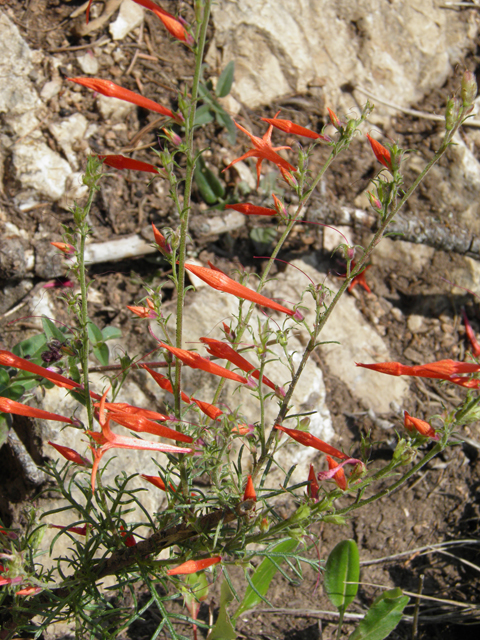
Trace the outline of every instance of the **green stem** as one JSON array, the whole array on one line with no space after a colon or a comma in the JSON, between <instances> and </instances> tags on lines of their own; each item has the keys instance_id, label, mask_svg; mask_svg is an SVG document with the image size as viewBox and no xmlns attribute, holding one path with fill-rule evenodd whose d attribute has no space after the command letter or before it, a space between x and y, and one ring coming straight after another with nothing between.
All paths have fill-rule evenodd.
<instances>
[{"instance_id":1,"label":"green stem","mask_svg":"<svg viewBox=\"0 0 480 640\"><path fill-rule=\"evenodd\" d=\"M180 234L178 260L177 287L176 335L176 348L182 348L183 330L183 313L185 282L185 270L186 246L193 179L196 158L194 146L194 124L199 85L202 69L202 65L211 6L211 0L205 0L201 29L196 54L196 61L189 110L185 123L185 132L187 144L186 161L186 171L183 208L180 212ZM175 383L174 387L175 403L175 414L180 419L181 399L180 395L181 383L181 364L177 357L175 368Z\"/></svg>"}]
</instances>

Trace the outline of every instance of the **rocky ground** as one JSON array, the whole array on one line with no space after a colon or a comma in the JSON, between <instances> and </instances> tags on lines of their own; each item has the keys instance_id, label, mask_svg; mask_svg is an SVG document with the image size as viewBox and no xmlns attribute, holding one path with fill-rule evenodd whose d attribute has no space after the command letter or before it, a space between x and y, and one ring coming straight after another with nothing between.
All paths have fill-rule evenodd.
<instances>
[{"instance_id":1,"label":"rocky ground","mask_svg":"<svg viewBox=\"0 0 480 640\"><path fill-rule=\"evenodd\" d=\"M59 286L44 289L46 283L60 285L66 269L49 244L62 238L62 225L71 223L70 205L83 196L80 178L87 153L122 153L152 163L151 146L158 147L156 115L99 97L65 81L68 76L90 75L109 79L167 105L175 106L175 95L192 78L191 56L156 25L155 18L133 6L113 1L93 4L94 28L86 32L81 1L15 0L0 3L0 96L2 181L0 196L0 287L1 349L38 332L42 313L64 324L72 322ZM354 368L354 361L397 360L410 365L446 358L463 359L467 348L460 308L465 307L475 331L480 334L479 275L480 134L474 123L467 128L410 201L395 228L404 236L384 240L378 247L367 275L370 293L358 287L344 298L322 339L341 343L318 348L296 404L319 411L312 432L358 454L360 439L370 433L378 462L389 458L403 408L423 419L458 405L465 391L426 380L385 379ZM409 185L439 145L443 124L426 116L441 116L448 95L457 89L463 68L478 69L477 11L437 9L432 20L422 13L425 3L402 2L403 25L392 5L379 2L323 4L321 20L301 3L280 3L272 16L269 2L257 3L243 0L234 12L233 3L219 2L213 12L207 75L215 78L230 58L236 61L235 85L224 107L255 135L265 132L259 117L271 117L280 108L283 116L320 132L330 105L341 115L353 112L367 97L363 90L412 113L379 105L366 130L414 150L406 160L405 183ZM466 442L448 450L402 490L354 514L345 527L324 526L319 554L324 560L339 538L354 537L360 548L363 583L351 612L362 612L378 592L373 585L397 586L414 593L423 574L425 595L464 604L478 604L478 568L478 553L479 525L478 424L463 429ZM110 324L123 333L111 352L147 353L156 343L125 307L144 297L143 282L155 287L168 277L167 264L151 251L150 223L175 227L177 220L164 183L124 172L104 180L91 212L91 318L102 328ZM327 174L305 217L308 221L335 224L355 243L365 245L375 225L364 192L379 168L363 135ZM268 597L274 609L262 609L240 619L239 637L307 640L334 637L334 618L318 611L331 608L313 572L306 568L304 583L277 578ZM266 232L277 225L210 208L195 187L189 257L229 270L239 265L258 272L270 247ZM219 175L228 196L268 206L273 176L269 168L257 193L253 168L247 163L222 175L220 171L248 148L244 136L231 145L223 128L212 122L201 129L199 147L207 147L207 165ZM339 288L344 266L333 250L338 242L331 231L312 223L296 229L280 257L298 265L318 282L327 278L331 289ZM4 445L2 452L0 515L5 524L18 525L23 504L36 498L43 485L26 476L12 445ZM478 635L476 612L445 604L422 601L417 638L472 638ZM186 309L187 334L206 335L233 310L202 288ZM50 452L43 444L53 435L71 445L70 437L38 424L35 438L27 420L15 420L15 430L39 468ZM276 270L275 294L290 300L304 284L300 272L281 266ZM126 392L137 404L158 402L155 389L136 373ZM124 637L146 640L158 623L153 612ZM294 448L291 455L301 479L312 459ZM190 3L162 2L163 7L192 19ZM440 553L418 549L446 541L468 541ZM326 157L327 149L318 147L310 162L313 173ZM406 621L390 637L412 638L412 622ZM125 462L135 471L146 460L134 456ZM67 637L68 629L52 629L49 638ZM282 44L284 27L293 39L290 50ZM277 144L296 145L295 139L278 135ZM127 237L127 249L106 243ZM158 497L148 496L148 508L159 508ZM383 39L378 35L378 12L382 14ZM200 381L193 376L186 383L193 390ZM323 39L315 50L315 27ZM215 306L216 319L205 313Z\"/></svg>"}]
</instances>

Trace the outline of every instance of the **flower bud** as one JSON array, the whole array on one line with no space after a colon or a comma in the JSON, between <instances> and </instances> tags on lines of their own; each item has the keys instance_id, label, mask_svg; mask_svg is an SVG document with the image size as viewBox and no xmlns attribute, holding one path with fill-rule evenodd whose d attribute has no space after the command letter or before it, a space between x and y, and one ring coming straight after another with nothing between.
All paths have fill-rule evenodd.
<instances>
[{"instance_id":1,"label":"flower bud","mask_svg":"<svg viewBox=\"0 0 480 640\"><path fill-rule=\"evenodd\" d=\"M264 517L261 521L259 526L260 530L262 533L266 533L269 529L269 523L268 518Z\"/></svg>"},{"instance_id":2,"label":"flower bud","mask_svg":"<svg viewBox=\"0 0 480 640\"><path fill-rule=\"evenodd\" d=\"M329 108L327 108L329 115L331 123L338 131L342 128L342 124L337 116L334 111Z\"/></svg>"},{"instance_id":3,"label":"flower bud","mask_svg":"<svg viewBox=\"0 0 480 640\"><path fill-rule=\"evenodd\" d=\"M284 180L291 188L295 189L298 187L298 183L295 177L291 173L284 169L284 168L280 167L280 171L282 176Z\"/></svg>"},{"instance_id":4,"label":"flower bud","mask_svg":"<svg viewBox=\"0 0 480 640\"><path fill-rule=\"evenodd\" d=\"M178 147L182 144L182 140L180 136L178 134L171 130L164 128L162 129L165 135L170 141L173 145Z\"/></svg>"},{"instance_id":5,"label":"flower bud","mask_svg":"<svg viewBox=\"0 0 480 640\"><path fill-rule=\"evenodd\" d=\"M461 108L462 106L461 101L458 97L454 97L449 99L446 106L445 117L445 125L447 132L453 129L460 115Z\"/></svg>"},{"instance_id":6,"label":"flower bud","mask_svg":"<svg viewBox=\"0 0 480 640\"><path fill-rule=\"evenodd\" d=\"M287 218L288 216L285 206L275 195L276 194L272 194L273 200L274 200L275 208L279 215L283 218Z\"/></svg>"},{"instance_id":7,"label":"flower bud","mask_svg":"<svg viewBox=\"0 0 480 640\"><path fill-rule=\"evenodd\" d=\"M382 204L378 197L377 197L372 193L370 191L366 191L371 205L374 209L378 210L382 209Z\"/></svg>"},{"instance_id":8,"label":"flower bud","mask_svg":"<svg viewBox=\"0 0 480 640\"><path fill-rule=\"evenodd\" d=\"M473 72L466 70L462 78L461 85L461 96L463 103L463 107L468 107L472 105L474 101L477 94L477 84L475 76Z\"/></svg>"}]
</instances>

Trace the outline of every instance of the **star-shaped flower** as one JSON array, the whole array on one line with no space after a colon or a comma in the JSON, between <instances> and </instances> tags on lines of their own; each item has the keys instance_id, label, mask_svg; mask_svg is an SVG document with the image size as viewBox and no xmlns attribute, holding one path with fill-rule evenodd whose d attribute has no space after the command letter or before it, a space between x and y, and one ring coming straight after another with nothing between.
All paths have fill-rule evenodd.
<instances>
[{"instance_id":1,"label":"star-shaped flower","mask_svg":"<svg viewBox=\"0 0 480 640\"><path fill-rule=\"evenodd\" d=\"M294 167L275 152L284 149L291 149L287 146L272 147L271 138L273 127L271 124L262 138L255 136L249 132L235 121L235 125L249 137L254 147L241 156L230 163L223 171L225 171L238 162L253 156L258 159L256 164L257 176L257 190L260 183L261 168L263 160L269 160L278 166L284 172L297 171Z\"/></svg>"}]
</instances>

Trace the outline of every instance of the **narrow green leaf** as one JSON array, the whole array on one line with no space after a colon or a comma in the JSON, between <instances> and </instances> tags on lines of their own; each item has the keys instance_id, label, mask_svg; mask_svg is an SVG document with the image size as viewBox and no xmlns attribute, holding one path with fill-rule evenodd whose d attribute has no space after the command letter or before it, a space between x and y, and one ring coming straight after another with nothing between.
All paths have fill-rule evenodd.
<instances>
[{"instance_id":1,"label":"narrow green leaf","mask_svg":"<svg viewBox=\"0 0 480 640\"><path fill-rule=\"evenodd\" d=\"M397 588L385 592L378 597L372 604L365 617L359 624L353 633L349 636L349 640L384 640L394 630L401 620L403 615L403 611L409 602L409 598L403 595L401 589Z\"/></svg>"},{"instance_id":2,"label":"narrow green leaf","mask_svg":"<svg viewBox=\"0 0 480 640\"><path fill-rule=\"evenodd\" d=\"M204 104L197 109L195 113L194 126L199 126L207 124L213 121L214 117L211 111L211 106L208 104Z\"/></svg>"},{"instance_id":3,"label":"narrow green leaf","mask_svg":"<svg viewBox=\"0 0 480 640\"><path fill-rule=\"evenodd\" d=\"M235 640L237 636L226 607L232 601L234 597L227 581L223 580L221 587L220 606L218 618L208 636L208 640Z\"/></svg>"},{"instance_id":4,"label":"narrow green leaf","mask_svg":"<svg viewBox=\"0 0 480 640\"><path fill-rule=\"evenodd\" d=\"M2 394L3 396L12 400L15 401L19 401L25 392L25 387L20 384L13 384L6 389ZM39 383L35 383L35 387L36 385Z\"/></svg>"},{"instance_id":5,"label":"narrow green leaf","mask_svg":"<svg viewBox=\"0 0 480 640\"><path fill-rule=\"evenodd\" d=\"M46 346L47 340L46 336L42 333L31 337L24 340L17 344L12 348L12 352L16 355L20 357L29 356L31 359L38 355L44 350Z\"/></svg>"},{"instance_id":6,"label":"narrow green leaf","mask_svg":"<svg viewBox=\"0 0 480 640\"><path fill-rule=\"evenodd\" d=\"M329 556L326 564L325 571L324 584L326 592L332 604L340 610L344 611L353 600L357 593L358 589L358 583L360 572L359 555L358 548L354 540L342 540L332 551Z\"/></svg>"},{"instance_id":7,"label":"narrow green leaf","mask_svg":"<svg viewBox=\"0 0 480 640\"><path fill-rule=\"evenodd\" d=\"M225 195L225 190L222 184L214 172L207 167L202 157L200 157L195 167L194 176L196 183L203 198L207 204L213 204Z\"/></svg>"},{"instance_id":8,"label":"narrow green leaf","mask_svg":"<svg viewBox=\"0 0 480 640\"><path fill-rule=\"evenodd\" d=\"M0 388L8 386L9 382L10 382L10 378L6 370L5 369L0 367Z\"/></svg>"},{"instance_id":9,"label":"narrow green leaf","mask_svg":"<svg viewBox=\"0 0 480 640\"><path fill-rule=\"evenodd\" d=\"M93 323L90 320L87 325L88 336L90 341L94 344L103 342L103 338L101 330Z\"/></svg>"},{"instance_id":10,"label":"narrow green leaf","mask_svg":"<svg viewBox=\"0 0 480 640\"><path fill-rule=\"evenodd\" d=\"M221 98L227 96L230 92L234 79L234 74L235 64L232 59L226 66L218 79L215 91L217 97Z\"/></svg>"},{"instance_id":11,"label":"narrow green leaf","mask_svg":"<svg viewBox=\"0 0 480 640\"><path fill-rule=\"evenodd\" d=\"M276 562L272 562L267 556L256 569L250 581L254 587L249 586L246 591L245 595L241 604L233 616L233 621L242 613L253 608L262 601L267 592L271 582L277 570ZM279 543L269 550L272 552L279 553L289 553L295 550L299 542L294 539L288 539Z\"/></svg>"},{"instance_id":12,"label":"narrow green leaf","mask_svg":"<svg viewBox=\"0 0 480 640\"><path fill-rule=\"evenodd\" d=\"M109 351L108 347L105 343L101 343L101 344L93 348L93 353L98 360L102 366L107 366L109 363Z\"/></svg>"},{"instance_id":13,"label":"narrow green leaf","mask_svg":"<svg viewBox=\"0 0 480 640\"><path fill-rule=\"evenodd\" d=\"M41 317L42 326L48 341L53 340L57 340L63 343L65 340L65 335L50 319L45 316Z\"/></svg>"}]
</instances>

